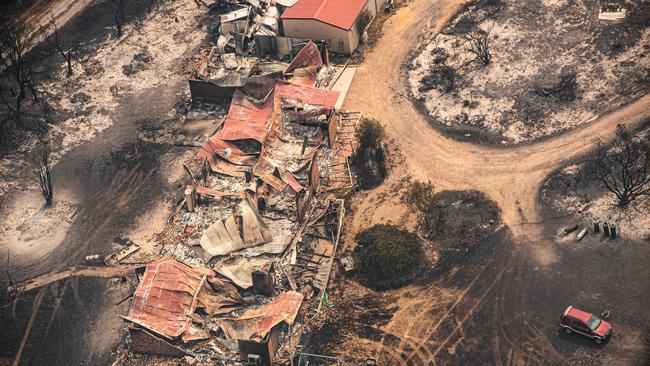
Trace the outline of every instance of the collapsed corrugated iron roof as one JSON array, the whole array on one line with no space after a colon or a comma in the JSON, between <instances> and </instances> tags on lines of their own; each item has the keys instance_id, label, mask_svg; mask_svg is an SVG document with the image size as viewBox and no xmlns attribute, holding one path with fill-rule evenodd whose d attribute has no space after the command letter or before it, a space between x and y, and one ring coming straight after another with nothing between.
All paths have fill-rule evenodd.
<instances>
[{"instance_id":1,"label":"collapsed corrugated iron roof","mask_svg":"<svg viewBox=\"0 0 650 366\"><path fill-rule=\"evenodd\" d=\"M320 51L317 46L313 41L309 41L294 58L284 72L285 75L292 73L296 70L302 68L308 68L317 69L324 65L320 53Z\"/></svg>"},{"instance_id":2,"label":"collapsed corrugated iron roof","mask_svg":"<svg viewBox=\"0 0 650 366\"><path fill-rule=\"evenodd\" d=\"M200 243L201 245L210 255L215 256L225 255L238 250L256 246L261 244L270 242L273 238L270 231L262 219L255 204L247 193L244 198L238 205L235 215L230 216L225 220L218 220L204 231Z\"/></svg>"},{"instance_id":3,"label":"collapsed corrugated iron roof","mask_svg":"<svg viewBox=\"0 0 650 366\"><path fill-rule=\"evenodd\" d=\"M246 96L241 90L237 89L233 96L230 109L223 128L208 139L196 155L202 157L207 159L213 171L233 175L223 167L224 163L219 163L223 161L242 166L254 164L254 158L237 146L233 141L251 139L263 143L270 129L271 119L273 115L274 101L270 95L261 103L256 103Z\"/></svg>"},{"instance_id":4,"label":"collapsed corrugated iron roof","mask_svg":"<svg viewBox=\"0 0 650 366\"><path fill-rule=\"evenodd\" d=\"M323 141L323 135L320 128L301 126L295 123L290 126L280 121L274 125L273 131L269 134L256 163L253 167L254 174L269 183L267 178L279 167L293 173L305 167L313 157ZM337 92L306 86L293 85L288 83L278 82L274 90L275 105L280 106L286 101L291 101L293 106L302 105L319 106L324 108L324 112L332 109L338 98ZM280 119L281 108L275 107L276 117ZM312 146L307 146L304 142L309 142Z\"/></svg>"},{"instance_id":5,"label":"collapsed corrugated iron roof","mask_svg":"<svg viewBox=\"0 0 650 366\"><path fill-rule=\"evenodd\" d=\"M314 70L314 78L309 80L294 76L293 83L300 81L301 85L296 85L282 81L275 82L275 86L260 100L255 100L242 91L247 88L235 90L229 112L222 129L209 138L197 155L207 159L213 171L233 176L242 176L249 166L255 165L257 160L256 156L260 151L245 151L237 145L238 141L253 140L261 145L261 156L267 156L268 160L253 168L257 176L272 174L278 160L269 149L265 149L264 145L268 143L270 148L277 149L289 140L280 137L280 127L276 125L272 140L269 144L269 135L280 118L282 111L282 104L290 104L297 108L308 108L319 113L325 113L333 108L340 93L308 86L314 84L317 70L323 65L317 45L310 41L299 53L285 70L285 74L294 73L298 70ZM296 160L295 164L289 162L289 171L295 171L303 167L313 156L315 149L310 149L296 157L295 151L303 149L290 146L286 146L287 153L278 150L278 155L286 156L287 160ZM322 134L316 136L318 145L322 140ZM270 169L263 169L266 165Z\"/></svg>"},{"instance_id":6,"label":"collapsed corrugated iron roof","mask_svg":"<svg viewBox=\"0 0 650 366\"><path fill-rule=\"evenodd\" d=\"M161 259L148 264L143 277L134 294L134 298L128 316L123 318L150 330L159 335L172 339L182 336L183 341L207 338L209 334L192 323L192 316L197 308L203 308L207 314L223 314L235 309L240 302L221 293L215 293L210 285L218 285L231 295L237 292L233 287L215 278L215 272L204 268L188 266L173 259Z\"/></svg>"},{"instance_id":7,"label":"collapsed corrugated iron roof","mask_svg":"<svg viewBox=\"0 0 650 366\"><path fill-rule=\"evenodd\" d=\"M249 288L253 286L252 273L256 270L264 268L269 266L272 260L268 258L255 258L239 257L232 259L224 260L216 265L215 269L219 274L224 276L234 282L238 286L245 289Z\"/></svg>"},{"instance_id":8,"label":"collapsed corrugated iron roof","mask_svg":"<svg viewBox=\"0 0 650 366\"><path fill-rule=\"evenodd\" d=\"M218 320L218 324L223 330L227 337L232 340L248 340L261 341L271 330L276 325L282 322L292 325L295 320L303 300L303 294L292 291L287 291L279 294L272 302L254 309L247 310L238 318L223 318Z\"/></svg>"}]
</instances>

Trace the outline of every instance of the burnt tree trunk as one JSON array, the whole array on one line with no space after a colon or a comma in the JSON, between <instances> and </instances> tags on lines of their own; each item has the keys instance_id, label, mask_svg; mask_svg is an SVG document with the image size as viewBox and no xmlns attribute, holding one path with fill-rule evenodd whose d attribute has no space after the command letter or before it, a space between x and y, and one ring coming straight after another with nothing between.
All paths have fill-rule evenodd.
<instances>
[{"instance_id":1,"label":"burnt tree trunk","mask_svg":"<svg viewBox=\"0 0 650 366\"><path fill-rule=\"evenodd\" d=\"M72 67L72 54L71 50L68 50L67 55L66 53L65 59L67 63L67 76L68 78L72 76L73 72Z\"/></svg>"},{"instance_id":2,"label":"burnt tree trunk","mask_svg":"<svg viewBox=\"0 0 650 366\"><path fill-rule=\"evenodd\" d=\"M47 207L51 206L53 199L53 186L49 160L49 151L45 148L40 148L33 154L32 159L34 170L39 182L39 187Z\"/></svg>"}]
</instances>

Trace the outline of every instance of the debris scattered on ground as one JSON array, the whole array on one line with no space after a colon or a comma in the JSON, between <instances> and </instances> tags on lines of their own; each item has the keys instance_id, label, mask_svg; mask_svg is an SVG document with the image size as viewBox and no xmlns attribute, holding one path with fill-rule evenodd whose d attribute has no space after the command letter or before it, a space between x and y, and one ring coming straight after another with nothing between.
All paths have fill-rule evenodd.
<instances>
[{"instance_id":1,"label":"debris scattered on ground","mask_svg":"<svg viewBox=\"0 0 650 366\"><path fill-rule=\"evenodd\" d=\"M581 162L567 167L549 177L544 183L540 192L541 200L555 210L564 215L573 215L585 226L591 226L595 223L602 223L604 232L604 224L615 224L618 230L617 234L633 239L643 240L650 235L650 216L646 214L650 200L646 197L642 197L637 201L630 203L628 208L622 210L617 204L617 199L596 181L589 179L586 165Z\"/></svg>"},{"instance_id":2,"label":"debris scattered on ground","mask_svg":"<svg viewBox=\"0 0 650 366\"><path fill-rule=\"evenodd\" d=\"M291 360L299 349L300 339L324 302L336 254L344 213L344 204L332 195L333 190L352 188L355 183L347 162L355 148L353 131L361 113L339 112L334 107L339 101L339 92L326 89L337 72L324 64L317 43L307 42L290 63L264 62L254 56L221 53L214 47L189 82L194 102L198 105L224 97L232 99L228 113L208 139L204 140L195 156L183 164L189 183L182 188L182 199L170 217L166 229L159 237L164 246L159 255L162 259L149 263L138 288L131 311L125 319L135 324L129 328L132 351L159 355L192 357L192 362L237 362L258 357L266 365L275 360ZM175 297L174 303L185 304L183 309L166 306ZM208 342L225 345L204 351ZM165 326L158 319L179 319ZM165 280L184 285L170 288ZM240 19L235 11L231 23ZM171 311L178 315L160 313Z\"/></svg>"},{"instance_id":3,"label":"debris scattered on ground","mask_svg":"<svg viewBox=\"0 0 650 366\"><path fill-rule=\"evenodd\" d=\"M140 246L136 245L137 244L133 244L126 248L125 248L118 252L108 255L104 260L105 264L109 266L115 265L131 255L137 251L140 250Z\"/></svg>"}]
</instances>

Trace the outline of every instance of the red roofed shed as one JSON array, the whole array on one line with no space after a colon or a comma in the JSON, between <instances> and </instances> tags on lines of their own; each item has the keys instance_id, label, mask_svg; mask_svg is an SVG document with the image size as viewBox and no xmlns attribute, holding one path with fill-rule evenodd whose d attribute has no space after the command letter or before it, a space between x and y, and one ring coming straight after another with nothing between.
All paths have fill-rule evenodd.
<instances>
[{"instance_id":1,"label":"red roofed shed","mask_svg":"<svg viewBox=\"0 0 650 366\"><path fill-rule=\"evenodd\" d=\"M351 54L357 47L359 43L360 33L357 25L357 21L361 12L367 9L371 15L376 14L380 0L299 0L296 4L284 11L282 18L284 33L287 37L329 41L330 51L347 54Z\"/></svg>"}]
</instances>

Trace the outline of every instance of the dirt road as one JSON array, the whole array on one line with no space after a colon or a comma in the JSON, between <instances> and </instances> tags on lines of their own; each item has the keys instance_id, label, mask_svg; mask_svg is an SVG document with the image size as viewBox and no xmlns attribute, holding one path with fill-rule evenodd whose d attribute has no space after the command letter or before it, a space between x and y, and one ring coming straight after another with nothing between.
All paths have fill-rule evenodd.
<instances>
[{"instance_id":1,"label":"dirt road","mask_svg":"<svg viewBox=\"0 0 650 366\"><path fill-rule=\"evenodd\" d=\"M397 309L386 326L368 325L382 333L381 337L357 336L346 340L345 356L374 357L383 364L400 365L473 364L514 365L609 364L636 365L643 350L641 336L648 300L642 263L650 257L646 242L607 243L594 236L588 237L581 247L558 245L553 230L562 222L550 220L538 201L538 192L544 180L551 172L589 153L594 148L593 139L611 140L618 122L634 127L650 116L650 97L646 96L607 114L580 128L534 144L504 148L460 142L446 137L431 127L409 100L402 69L411 51L437 32L464 2L445 0L413 0L385 22L383 36L358 68L344 107L378 119L385 125L391 152L397 152L389 177L384 184L355 198L353 202L352 228L347 235L350 243L358 230L377 223L393 222L408 226L415 224L396 192L403 186L404 177L433 181L438 190L476 189L485 193L500 206L509 233L482 248L457 267L391 293L381 293ZM593 311L612 309L620 314L614 321L618 330L614 339L604 347L595 347L587 340L558 335L557 316L569 304L580 304Z\"/></svg>"},{"instance_id":2,"label":"dirt road","mask_svg":"<svg viewBox=\"0 0 650 366\"><path fill-rule=\"evenodd\" d=\"M385 24L382 38L358 68L344 107L349 110L358 110L369 116L377 118L385 124L389 138L393 139L407 159L404 164L404 171L417 179L431 179L439 189L477 189L484 192L502 208L504 221L511 227L516 235L530 235L533 227L521 224L538 222L537 193L544 179L550 172L587 153L594 147L593 140L599 138L606 140L613 137L617 123L637 124L650 115L650 96L646 96L571 132L534 144L510 148L498 148L455 141L444 136L432 128L407 98L408 92L402 77L402 67L411 51L416 50L425 39L437 33L448 19L457 11L464 1L449 1L415 0L399 10Z\"/></svg>"}]
</instances>

